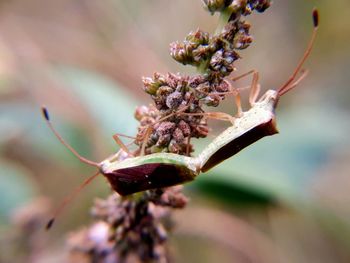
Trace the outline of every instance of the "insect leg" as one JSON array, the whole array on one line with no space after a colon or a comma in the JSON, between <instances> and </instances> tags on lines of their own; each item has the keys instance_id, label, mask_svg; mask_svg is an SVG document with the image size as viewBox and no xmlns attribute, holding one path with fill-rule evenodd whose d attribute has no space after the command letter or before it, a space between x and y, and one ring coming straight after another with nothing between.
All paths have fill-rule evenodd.
<instances>
[{"instance_id":1,"label":"insect leg","mask_svg":"<svg viewBox=\"0 0 350 263\"><path fill-rule=\"evenodd\" d=\"M258 83L259 79L259 72L255 71L254 71L253 76L251 87L251 88L249 96L249 102L251 106L253 106L257 99L259 95L260 91L260 84Z\"/></svg>"},{"instance_id":2,"label":"insect leg","mask_svg":"<svg viewBox=\"0 0 350 263\"><path fill-rule=\"evenodd\" d=\"M146 155L145 154L145 152L147 141L149 137L150 136L153 129L153 124L152 126L148 126L146 129L146 133L145 131L144 136L142 143L141 149L141 153L140 156Z\"/></svg>"},{"instance_id":3,"label":"insect leg","mask_svg":"<svg viewBox=\"0 0 350 263\"><path fill-rule=\"evenodd\" d=\"M242 115L243 111L242 106L240 93L238 89L237 88L233 94L235 98L235 103L237 108L237 112L236 116L239 117Z\"/></svg>"},{"instance_id":4,"label":"insect leg","mask_svg":"<svg viewBox=\"0 0 350 263\"><path fill-rule=\"evenodd\" d=\"M254 73L255 71L256 70L251 70L247 72L235 77L230 80L235 81L236 81L245 77L249 75Z\"/></svg>"},{"instance_id":5,"label":"insect leg","mask_svg":"<svg viewBox=\"0 0 350 263\"><path fill-rule=\"evenodd\" d=\"M190 156L190 143L191 137L189 136L187 140L186 151L186 155L189 156Z\"/></svg>"},{"instance_id":6,"label":"insect leg","mask_svg":"<svg viewBox=\"0 0 350 263\"><path fill-rule=\"evenodd\" d=\"M204 116L207 118L215 119L225 121L231 122L233 125L234 123L235 118L234 117L226 113L222 112L206 112L202 113L182 113L182 115L193 116Z\"/></svg>"},{"instance_id":7,"label":"insect leg","mask_svg":"<svg viewBox=\"0 0 350 263\"><path fill-rule=\"evenodd\" d=\"M115 134L114 133L113 138L123 151L125 152L129 155L131 155L130 151L129 150L125 144L121 141L119 137L120 136L119 134Z\"/></svg>"}]
</instances>

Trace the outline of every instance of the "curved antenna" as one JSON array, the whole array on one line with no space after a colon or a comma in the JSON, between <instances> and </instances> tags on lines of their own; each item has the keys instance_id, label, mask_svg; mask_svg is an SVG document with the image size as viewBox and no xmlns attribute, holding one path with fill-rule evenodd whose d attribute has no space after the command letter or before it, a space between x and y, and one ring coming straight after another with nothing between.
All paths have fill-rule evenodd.
<instances>
[{"instance_id":1,"label":"curved antenna","mask_svg":"<svg viewBox=\"0 0 350 263\"><path fill-rule=\"evenodd\" d=\"M286 83L281 86L278 90L278 94L279 98L281 96L290 90L294 87L293 83L296 78L297 74L301 71L302 67L306 60L309 56L313 47L317 32L319 21L319 14L317 9L314 9L312 14L313 16L313 24L314 26L311 38L307 47L301 59L290 78L286 81Z\"/></svg>"},{"instance_id":2,"label":"curved antenna","mask_svg":"<svg viewBox=\"0 0 350 263\"><path fill-rule=\"evenodd\" d=\"M97 172L97 173L92 176L89 177L70 194L64 199L55 211L52 218L49 220L46 226L46 230L49 230L52 226L55 221L55 220L60 213L61 213L68 203L70 203L83 188L89 184L99 175L100 175L100 171Z\"/></svg>"},{"instance_id":3,"label":"curved antenna","mask_svg":"<svg viewBox=\"0 0 350 263\"><path fill-rule=\"evenodd\" d=\"M53 126L50 120L49 114L47 108L43 106L42 109L42 113L45 119L47 124L51 130L61 143L72 153L82 162L95 167L100 168L100 167L99 163L95 162L94 162L83 157L71 146L68 144L56 130Z\"/></svg>"}]
</instances>

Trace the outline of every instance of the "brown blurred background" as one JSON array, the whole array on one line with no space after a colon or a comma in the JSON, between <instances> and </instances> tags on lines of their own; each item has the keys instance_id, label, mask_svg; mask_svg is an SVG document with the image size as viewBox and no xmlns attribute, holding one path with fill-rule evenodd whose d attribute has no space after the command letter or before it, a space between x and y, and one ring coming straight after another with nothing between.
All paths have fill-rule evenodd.
<instances>
[{"instance_id":1,"label":"brown blurred background","mask_svg":"<svg viewBox=\"0 0 350 263\"><path fill-rule=\"evenodd\" d=\"M44 104L50 109L53 121L61 133L80 153L94 160L101 160L118 149L111 137L114 132L135 135L137 124L133 117L135 106L152 102L142 90L141 76L150 76L154 71L169 72L196 73L192 68L179 65L168 54L169 42L183 39L188 32L197 28L214 32L218 16L211 16L204 10L200 0L163 1L111 0L104 1L78 0L43 1L35 0L17 1L0 1L0 262L66 262L65 239L70 232L90 223L89 208L96 197L104 198L111 192L104 179L99 178L92 184L66 209L51 232L33 230L44 224L52 209L85 178L94 171L82 165L63 148L50 132L41 117L40 106ZM253 45L241 52L242 58L236 65L237 75L251 69L259 70L263 89L277 88L291 73L305 48L312 31L311 9L316 5L320 12L320 27L315 47L306 65L310 73L300 86L282 99L277 112L280 134L260 141L186 187L186 191L191 198L190 207L175 214L177 225L174 236L170 239L171 249L177 262L350 262L350 164L349 80L350 54L348 49L350 37L350 6L347 0L323 1L298 1L277 1L263 14L254 14L246 18L252 25ZM219 109L226 112L234 112L232 101L228 100ZM211 133L214 137L227 125L218 122ZM196 142L199 150L206 143ZM238 84L243 86L250 82L246 80Z\"/></svg>"}]
</instances>

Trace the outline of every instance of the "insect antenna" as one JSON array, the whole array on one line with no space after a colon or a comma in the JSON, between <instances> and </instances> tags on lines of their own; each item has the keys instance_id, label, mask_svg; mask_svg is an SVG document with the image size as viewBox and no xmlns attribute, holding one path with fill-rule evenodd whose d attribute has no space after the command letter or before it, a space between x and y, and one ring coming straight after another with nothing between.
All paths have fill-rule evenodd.
<instances>
[{"instance_id":1,"label":"insect antenna","mask_svg":"<svg viewBox=\"0 0 350 263\"><path fill-rule=\"evenodd\" d=\"M281 86L278 90L278 94L279 98L281 96L296 86L293 82L295 81L296 77L301 70L304 63L309 56L313 47L317 32L319 21L319 14L317 9L314 9L312 14L313 16L313 26L314 24L312 35L306 50L305 51L301 59L290 78L286 81L286 83Z\"/></svg>"},{"instance_id":2,"label":"insect antenna","mask_svg":"<svg viewBox=\"0 0 350 263\"><path fill-rule=\"evenodd\" d=\"M51 130L61 143L72 153L82 162L95 167L100 168L100 167L99 163L95 162L94 162L83 157L71 146L67 143L53 126L50 120L49 114L47 109L46 107L42 107L42 113L45 119L47 124Z\"/></svg>"},{"instance_id":3,"label":"insect antenna","mask_svg":"<svg viewBox=\"0 0 350 263\"><path fill-rule=\"evenodd\" d=\"M50 219L46 225L46 230L48 230L51 228L57 217L63 210L66 206L66 205L70 203L83 188L89 184L100 174L99 170L97 173L92 176L89 177L70 194L64 199L55 211L52 218Z\"/></svg>"}]
</instances>

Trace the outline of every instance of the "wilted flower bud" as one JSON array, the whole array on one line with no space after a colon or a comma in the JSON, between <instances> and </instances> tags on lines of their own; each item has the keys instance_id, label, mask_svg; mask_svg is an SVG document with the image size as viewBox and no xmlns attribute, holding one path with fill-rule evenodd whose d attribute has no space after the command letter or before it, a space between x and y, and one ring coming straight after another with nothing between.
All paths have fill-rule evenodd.
<instances>
[{"instance_id":1,"label":"wilted flower bud","mask_svg":"<svg viewBox=\"0 0 350 263\"><path fill-rule=\"evenodd\" d=\"M203 2L206 6L209 11L213 14L218 11L222 11L223 10L232 3L232 0L203 0Z\"/></svg>"},{"instance_id":2,"label":"wilted flower bud","mask_svg":"<svg viewBox=\"0 0 350 263\"><path fill-rule=\"evenodd\" d=\"M159 86L159 85L156 84L152 78L148 77L143 77L142 80L144 86L144 90L149 94L151 95L155 95L155 93L156 93Z\"/></svg>"},{"instance_id":3,"label":"wilted flower bud","mask_svg":"<svg viewBox=\"0 0 350 263\"><path fill-rule=\"evenodd\" d=\"M239 22L238 25L238 30L236 34L235 35L233 42L236 49L244 49L248 47L252 41L252 37L249 34L250 24L245 22Z\"/></svg>"},{"instance_id":4,"label":"wilted flower bud","mask_svg":"<svg viewBox=\"0 0 350 263\"><path fill-rule=\"evenodd\" d=\"M171 109L175 109L179 107L181 105L183 98L182 94L180 92L176 91L172 93L166 98L166 103L167 107Z\"/></svg>"},{"instance_id":5,"label":"wilted flower bud","mask_svg":"<svg viewBox=\"0 0 350 263\"><path fill-rule=\"evenodd\" d=\"M142 106L138 106L135 111L134 116L136 120L141 121L142 118L149 114L149 108L147 106L143 105Z\"/></svg>"},{"instance_id":6,"label":"wilted flower bud","mask_svg":"<svg viewBox=\"0 0 350 263\"><path fill-rule=\"evenodd\" d=\"M176 153L180 153L180 152L182 148L180 144L178 143L174 140L174 139L170 141L168 148L169 152Z\"/></svg>"},{"instance_id":7,"label":"wilted flower bud","mask_svg":"<svg viewBox=\"0 0 350 263\"><path fill-rule=\"evenodd\" d=\"M214 85L214 88L216 92L228 92L229 90L229 83L225 80L222 81L218 84Z\"/></svg>"},{"instance_id":8,"label":"wilted flower bud","mask_svg":"<svg viewBox=\"0 0 350 263\"><path fill-rule=\"evenodd\" d=\"M156 144L157 147L162 147L164 150L164 146L165 147L170 143L171 139L171 134L166 134L159 136L159 138Z\"/></svg>"},{"instance_id":9,"label":"wilted flower bud","mask_svg":"<svg viewBox=\"0 0 350 263\"><path fill-rule=\"evenodd\" d=\"M182 120L178 123L178 127L182 132L185 137L186 137L190 136L191 132L190 125L189 127L188 123L183 120Z\"/></svg>"},{"instance_id":10,"label":"wilted flower bud","mask_svg":"<svg viewBox=\"0 0 350 263\"><path fill-rule=\"evenodd\" d=\"M259 12L263 12L271 5L271 1L269 0L252 0L248 1L248 4L253 11L254 9Z\"/></svg>"},{"instance_id":11,"label":"wilted flower bud","mask_svg":"<svg viewBox=\"0 0 350 263\"><path fill-rule=\"evenodd\" d=\"M208 106L217 107L221 101L221 99L220 95L219 95L212 94L208 96L203 99L203 102Z\"/></svg>"},{"instance_id":12,"label":"wilted flower bud","mask_svg":"<svg viewBox=\"0 0 350 263\"><path fill-rule=\"evenodd\" d=\"M229 74L233 71L233 62L239 58L239 56L236 52L228 50L229 51L225 51L222 49L218 51L217 51L211 59L210 61L210 65L211 69L215 71L219 71L223 76L225 76Z\"/></svg>"},{"instance_id":13,"label":"wilted flower bud","mask_svg":"<svg viewBox=\"0 0 350 263\"><path fill-rule=\"evenodd\" d=\"M195 127L193 127L193 137L200 138L205 138L208 134L209 130L207 126L208 125L198 125Z\"/></svg>"},{"instance_id":14,"label":"wilted flower bud","mask_svg":"<svg viewBox=\"0 0 350 263\"><path fill-rule=\"evenodd\" d=\"M156 131L159 136L170 134L172 134L173 130L174 130L176 125L174 125L176 124L168 121L163 121L165 122L161 122L159 126L158 126Z\"/></svg>"},{"instance_id":15,"label":"wilted flower bud","mask_svg":"<svg viewBox=\"0 0 350 263\"><path fill-rule=\"evenodd\" d=\"M186 54L185 45L183 44L178 42L174 42L170 44L170 53L171 57L172 57L177 61L183 64L187 64L190 59L187 53Z\"/></svg>"},{"instance_id":16,"label":"wilted flower bud","mask_svg":"<svg viewBox=\"0 0 350 263\"><path fill-rule=\"evenodd\" d=\"M174 140L178 143L183 143L184 139L185 138L183 133L181 129L180 128L176 128L173 133L172 135Z\"/></svg>"},{"instance_id":17,"label":"wilted flower bud","mask_svg":"<svg viewBox=\"0 0 350 263\"><path fill-rule=\"evenodd\" d=\"M200 84L196 87L196 91L198 91L198 97L201 98L205 97L210 93L211 89L211 84L208 82Z\"/></svg>"},{"instance_id":18,"label":"wilted flower bud","mask_svg":"<svg viewBox=\"0 0 350 263\"><path fill-rule=\"evenodd\" d=\"M193 31L188 34L185 39L186 42L188 42L188 44L199 45L208 44L209 40L209 35L208 33L203 31L199 29L195 30L197 31Z\"/></svg>"}]
</instances>

